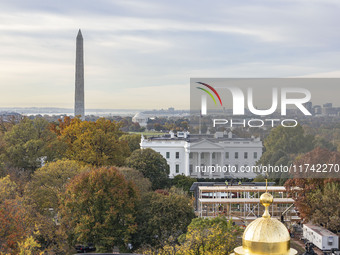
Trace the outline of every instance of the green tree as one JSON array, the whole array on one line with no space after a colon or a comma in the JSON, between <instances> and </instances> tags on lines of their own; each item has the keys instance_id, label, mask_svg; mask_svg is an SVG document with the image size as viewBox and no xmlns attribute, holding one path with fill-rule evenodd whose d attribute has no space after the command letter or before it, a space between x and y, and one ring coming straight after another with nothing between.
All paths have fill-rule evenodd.
<instances>
[{"instance_id":1,"label":"green tree","mask_svg":"<svg viewBox=\"0 0 340 255\"><path fill-rule=\"evenodd\" d=\"M189 192L190 188L194 182L197 182L197 179L186 176L182 174L183 175L176 175L171 181L173 186L180 188L188 192Z\"/></svg>"},{"instance_id":2,"label":"green tree","mask_svg":"<svg viewBox=\"0 0 340 255\"><path fill-rule=\"evenodd\" d=\"M331 151L336 151L337 149L337 147L325 139L318 135L317 137L316 135L313 142L314 148L320 147L321 148L325 148Z\"/></svg>"},{"instance_id":3,"label":"green tree","mask_svg":"<svg viewBox=\"0 0 340 255\"><path fill-rule=\"evenodd\" d=\"M308 199L311 205L311 213L310 217L311 221L328 229L337 233L340 231L340 183L328 183L324 185L323 189L317 189L309 194Z\"/></svg>"},{"instance_id":4,"label":"green tree","mask_svg":"<svg viewBox=\"0 0 340 255\"><path fill-rule=\"evenodd\" d=\"M300 153L304 153L309 151L313 149L313 136L309 135L305 135L302 127L299 125L295 127L286 127L280 126L272 129L269 135L265 138L264 143L265 150L257 164L276 166L285 165L292 163L296 156ZM276 180L279 184L283 184L288 177L285 173L274 173L269 175L269 178Z\"/></svg>"},{"instance_id":5,"label":"green tree","mask_svg":"<svg viewBox=\"0 0 340 255\"><path fill-rule=\"evenodd\" d=\"M2 154L4 162L5 162L11 167L15 167L32 172L41 166L44 161L51 161L59 157L60 159L63 148L62 144L54 133L50 131L48 122L42 118L37 118L33 120L26 118L24 118L20 123L14 126L10 131L6 132L4 138L5 144L4 153Z\"/></svg>"},{"instance_id":6,"label":"green tree","mask_svg":"<svg viewBox=\"0 0 340 255\"><path fill-rule=\"evenodd\" d=\"M125 167L121 167L117 169L124 175L124 176L127 181L131 181L135 186L140 193L142 194L151 191L151 183L149 179L144 177L142 173L139 171L131 168Z\"/></svg>"},{"instance_id":7,"label":"green tree","mask_svg":"<svg viewBox=\"0 0 340 255\"><path fill-rule=\"evenodd\" d=\"M140 149L141 135L137 134L123 134L119 139L120 141L124 141L128 144L130 151L131 152L136 151L134 150Z\"/></svg>"},{"instance_id":8,"label":"green tree","mask_svg":"<svg viewBox=\"0 0 340 255\"><path fill-rule=\"evenodd\" d=\"M99 251L112 251L113 246L120 246L122 249L130 240L131 234L135 232L136 228L135 221L135 204L137 200L137 195L132 183L125 180L123 175L118 172L114 167L109 168L101 168L95 169L89 172L84 172L73 178L67 186L61 205L61 215L62 223L69 237L69 241L73 244L78 243L86 243L93 242L99 249Z\"/></svg>"},{"instance_id":9,"label":"green tree","mask_svg":"<svg viewBox=\"0 0 340 255\"><path fill-rule=\"evenodd\" d=\"M124 164L125 159L129 154L129 148L127 143L118 139L123 134L120 130L120 125L113 121L107 120L103 118L98 119L96 122L88 121L82 121L77 118L75 118L65 125L63 123L59 124L62 128L59 129L55 127L54 129L58 133L59 131L61 140L65 142L68 146L67 150L65 152L64 156L69 159L79 161L96 166L100 166L115 165L120 166Z\"/></svg>"},{"instance_id":10,"label":"green tree","mask_svg":"<svg viewBox=\"0 0 340 255\"><path fill-rule=\"evenodd\" d=\"M58 160L60 161L52 162L47 164L41 168L37 169L33 175L31 181L27 185L25 189L25 197L28 202L34 205L35 208L42 214L51 216L55 216L57 215L60 202L60 196L65 190L66 184L74 177L84 171L89 170L89 168L81 165L78 162L69 160Z\"/></svg>"},{"instance_id":11,"label":"green tree","mask_svg":"<svg viewBox=\"0 0 340 255\"><path fill-rule=\"evenodd\" d=\"M175 248L176 252L175 254L183 255L190 254L223 255L229 255L233 250L239 243L237 239L241 235L242 230L230 220L229 220L224 217L220 216L215 218L209 219L200 218L194 219L188 227L187 233L180 238L180 244Z\"/></svg>"},{"instance_id":12,"label":"green tree","mask_svg":"<svg viewBox=\"0 0 340 255\"><path fill-rule=\"evenodd\" d=\"M135 247L146 246L157 248L163 247L167 241L172 240L172 244L176 243L179 236L186 232L187 227L195 216L190 198L183 192L179 192L178 189L173 188L168 192L151 192L142 197L142 199L137 208L137 216L136 220L138 225L138 229L133 239Z\"/></svg>"},{"instance_id":13,"label":"green tree","mask_svg":"<svg viewBox=\"0 0 340 255\"><path fill-rule=\"evenodd\" d=\"M168 186L169 182L169 177L168 179L169 171L169 167L166 160L161 154L149 148L145 149L141 149L135 150L127 160L126 162L129 167L136 169L142 172L144 176L150 180L152 184L152 189L154 190L159 189L163 189Z\"/></svg>"}]
</instances>

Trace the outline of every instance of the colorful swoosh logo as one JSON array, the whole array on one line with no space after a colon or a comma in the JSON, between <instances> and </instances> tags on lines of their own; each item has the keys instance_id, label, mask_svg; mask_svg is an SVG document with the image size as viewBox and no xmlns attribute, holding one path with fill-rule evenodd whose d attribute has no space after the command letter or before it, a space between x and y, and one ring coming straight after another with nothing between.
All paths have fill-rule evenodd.
<instances>
[{"instance_id":1,"label":"colorful swoosh logo","mask_svg":"<svg viewBox=\"0 0 340 255\"><path fill-rule=\"evenodd\" d=\"M208 88L216 95L221 105L222 106L223 106L222 103L221 99L219 95L215 89L213 87L208 84L200 82L197 82L197 83L207 87ZM213 95L209 90L199 87L196 88L204 91L208 94L210 95L210 96L213 100L216 106L217 103Z\"/></svg>"}]
</instances>

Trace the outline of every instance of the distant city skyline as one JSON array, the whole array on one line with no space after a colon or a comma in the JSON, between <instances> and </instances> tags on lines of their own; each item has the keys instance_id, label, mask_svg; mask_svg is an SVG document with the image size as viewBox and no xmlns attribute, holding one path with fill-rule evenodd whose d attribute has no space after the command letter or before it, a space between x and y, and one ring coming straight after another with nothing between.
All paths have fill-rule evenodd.
<instances>
[{"instance_id":1,"label":"distant city skyline","mask_svg":"<svg viewBox=\"0 0 340 255\"><path fill-rule=\"evenodd\" d=\"M85 41L85 99L86 109L157 109L173 107L177 109L190 109L190 77L340 77L340 35L336 33L340 18L338 14L340 2L334 0L260 1L216 1L212 2L182 1L163 2L147 0L88 1L49 1L37 0L29 2L22 0L0 2L0 87L0 107L53 107L72 108L74 104L74 93L75 35L80 27Z\"/></svg>"}]
</instances>

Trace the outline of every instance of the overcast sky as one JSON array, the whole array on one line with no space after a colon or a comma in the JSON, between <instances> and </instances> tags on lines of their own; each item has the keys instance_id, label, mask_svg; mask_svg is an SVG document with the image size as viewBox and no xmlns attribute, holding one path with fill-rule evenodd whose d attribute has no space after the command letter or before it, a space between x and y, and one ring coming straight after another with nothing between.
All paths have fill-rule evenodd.
<instances>
[{"instance_id":1,"label":"overcast sky","mask_svg":"<svg viewBox=\"0 0 340 255\"><path fill-rule=\"evenodd\" d=\"M189 86L191 77L292 77L296 76L317 77L340 77L340 0L302 0L298 1L282 0L259 1L255 0L226 1L176 0L168 1L156 0L152 1L144 0L95 0L16 0L0 1L0 107L73 107L74 102L75 38L80 27L84 38L85 62L85 108L98 108L153 109L173 107L181 109L189 109Z\"/></svg>"}]
</instances>

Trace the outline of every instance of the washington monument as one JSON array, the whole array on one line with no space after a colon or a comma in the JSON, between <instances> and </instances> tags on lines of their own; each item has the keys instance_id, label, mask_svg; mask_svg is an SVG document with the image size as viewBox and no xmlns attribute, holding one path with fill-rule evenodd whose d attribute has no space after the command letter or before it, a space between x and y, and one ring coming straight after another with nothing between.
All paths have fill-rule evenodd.
<instances>
[{"instance_id":1,"label":"washington monument","mask_svg":"<svg viewBox=\"0 0 340 255\"><path fill-rule=\"evenodd\" d=\"M75 102L74 115L79 117L83 120L85 119L84 98L84 72L83 43L83 39L82 34L80 28L77 36L76 39L76 60L75 81Z\"/></svg>"}]
</instances>

